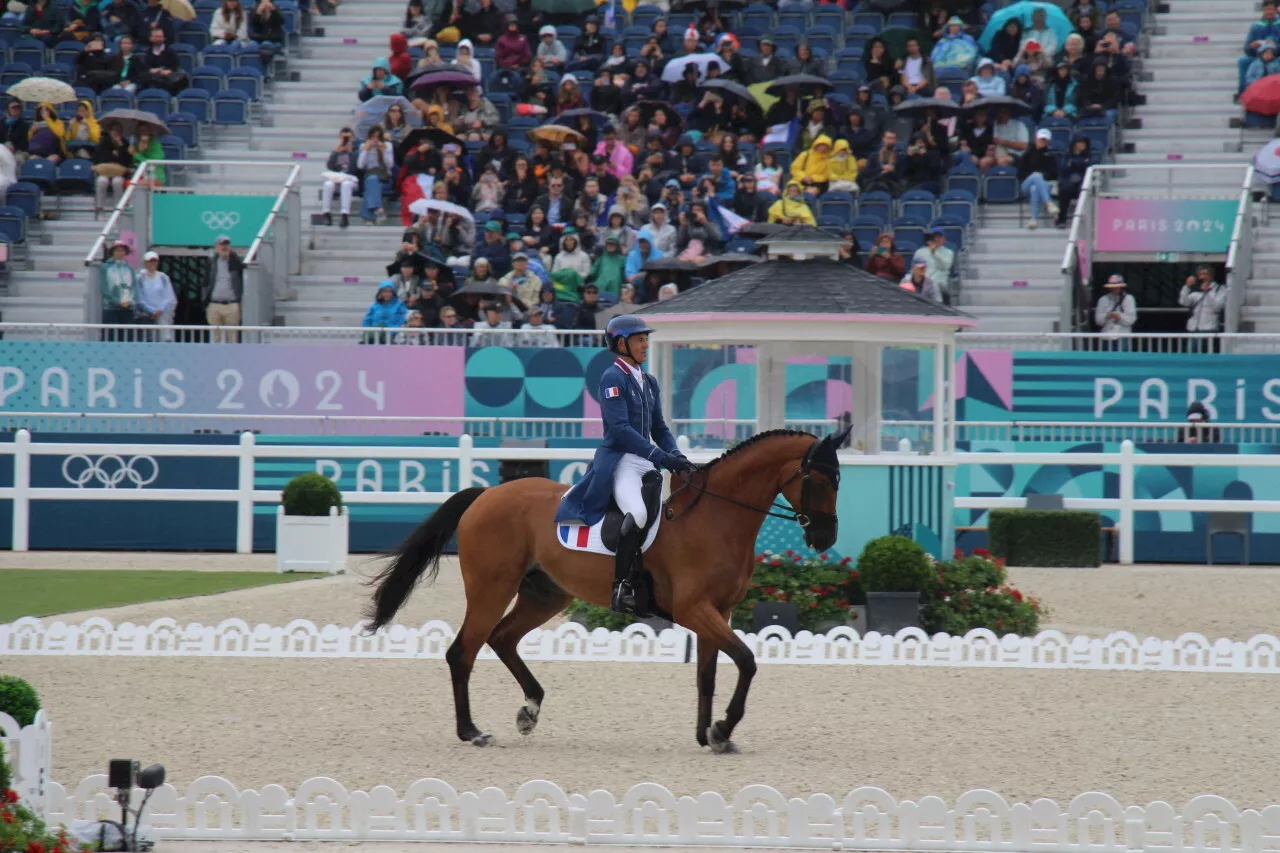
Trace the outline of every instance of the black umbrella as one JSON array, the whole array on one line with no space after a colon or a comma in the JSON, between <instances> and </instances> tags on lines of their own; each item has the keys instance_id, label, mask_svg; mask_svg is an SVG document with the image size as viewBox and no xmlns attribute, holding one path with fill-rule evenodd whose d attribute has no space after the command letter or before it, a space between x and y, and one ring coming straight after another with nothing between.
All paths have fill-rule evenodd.
<instances>
[{"instance_id":1,"label":"black umbrella","mask_svg":"<svg viewBox=\"0 0 1280 853\"><path fill-rule=\"evenodd\" d=\"M741 226L736 233L736 236L765 239L780 233L786 233L792 230L792 226L784 225L778 223L758 222L750 222Z\"/></svg>"},{"instance_id":2,"label":"black umbrella","mask_svg":"<svg viewBox=\"0 0 1280 853\"><path fill-rule=\"evenodd\" d=\"M588 116L596 127L602 129L612 124L612 120L608 114L588 108L579 108L566 111L557 115L554 123L568 126L577 129L577 121L566 121L563 119L575 119L581 116Z\"/></svg>"},{"instance_id":3,"label":"black umbrella","mask_svg":"<svg viewBox=\"0 0 1280 853\"><path fill-rule=\"evenodd\" d=\"M429 245L419 252L406 256L413 264L417 275L423 275L426 267L433 266L439 268L438 282L443 283L454 283L454 276L452 270L439 255L439 249L433 245ZM397 274L405 258L398 258L386 266L388 276Z\"/></svg>"},{"instance_id":4,"label":"black umbrella","mask_svg":"<svg viewBox=\"0 0 1280 853\"><path fill-rule=\"evenodd\" d=\"M438 148L442 147L447 144L457 145L461 148L465 147L465 143L460 139L441 129L428 127L412 129L400 143L400 152L402 156L417 146L421 141L426 140Z\"/></svg>"},{"instance_id":5,"label":"black umbrella","mask_svg":"<svg viewBox=\"0 0 1280 853\"><path fill-rule=\"evenodd\" d=\"M704 88L717 89L740 98L746 102L753 104L759 107L758 103L747 88L737 83L719 78L715 78L704 81L701 85Z\"/></svg>"},{"instance_id":6,"label":"black umbrella","mask_svg":"<svg viewBox=\"0 0 1280 853\"><path fill-rule=\"evenodd\" d=\"M940 116L951 116L960 114L964 109L961 105L948 99L932 98L920 98L904 101L893 108L896 113L910 117L922 118L929 109L937 110Z\"/></svg>"},{"instance_id":7,"label":"black umbrella","mask_svg":"<svg viewBox=\"0 0 1280 853\"><path fill-rule=\"evenodd\" d=\"M665 256L648 260L641 269L645 271L677 271L690 272L694 271L699 267L695 263L671 256Z\"/></svg>"},{"instance_id":8,"label":"black umbrella","mask_svg":"<svg viewBox=\"0 0 1280 853\"><path fill-rule=\"evenodd\" d=\"M486 280L469 283L455 292L451 298L469 295L489 296L494 297L499 296L503 296L507 293L496 280Z\"/></svg>"},{"instance_id":9,"label":"black umbrella","mask_svg":"<svg viewBox=\"0 0 1280 853\"><path fill-rule=\"evenodd\" d=\"M678 112L668 103L661 101L639 101L631 108L638 111L643 124L648 124L657 112L666 113L668 126L683 130L684 121Z\"/></svg>"},{"instance_id":10,"label":"black umbrella","mask_svg":"<svg viewBox=\"0 0 1280 853\"><path fill-rule=\"evenodd\" d=\"M807 74L798 74L781 77L774 80L765 90L767 94L780 94L786 87L793 86L818 87L825 89L831 89L833 84L825 78Z\"/></svg>"},{"instance_id":11,"label":"black umbrella","mask_svg":"<svg viewBox=\"0 0 1280 853\"><path fill-rule=\"evenodd\" d=\"M1032 114L1032 109L1030 105L1018 99L1006 96L994 96L990 97L979 98L971 102L962 109L966 112L971 112L978 109L986 109L992 112L1007 108L1013 116L1026 116Z\"/></svg>"}]
</instances>

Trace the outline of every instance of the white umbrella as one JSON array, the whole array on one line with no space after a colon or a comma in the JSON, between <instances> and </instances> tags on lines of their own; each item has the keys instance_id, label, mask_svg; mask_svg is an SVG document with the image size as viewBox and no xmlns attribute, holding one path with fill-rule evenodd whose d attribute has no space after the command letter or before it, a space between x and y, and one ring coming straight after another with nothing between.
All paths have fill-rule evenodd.
<instances>
[{"instance_id":1,"label":"white umbrella","mask_svg":"<svg viewBox=\"0 0 1280 853\"><path fill-rule=\"evenodd\" d=\"M58 104L72 102L77 100L74 88L69 84L55 79L44 77L32 77L21 81L9 87L6 92L9 96L25 102L48 103Z\"/></svg>"},{"instance_id":2,"label":"white umbrella","mask_svg":"<svg viewBox=\"0 0 1280 853\"><path fill-rule=\"evenodd\" d=\"M473 214L465 208L453 203L429 198L415 200L410 206L410 212L419 215L424 215L430 210L436 210L442 213L456 215L466 219L467 221L474 222Z\"/></svg>"},{"instance_id":3,"label":"white umbrella","mask_svg":"<svg viewBox=\"0 0 1280 853\"><path fill-rule=\"evenodd\" d=\"M1253 162L1255 173L1268 184L1280 183L1280 139L1273 139L1266 144L1254 155Z\"/></svg>"},{"instance_id":4,"label":"white umbrella","mask_svg":"<svg viewBox=\"0 0 1280 853\"><path fill-rule=\"evenodd\" d=\"M685 68L690 65L698 67L698 78L700 83L705 78L707 67L714 61L724 71L724 63L716 54L708 53L698 53L671 60L664 68L662 75L662 80L671 83L676 83L682 80Z\"/></svg>"}]
</instances>

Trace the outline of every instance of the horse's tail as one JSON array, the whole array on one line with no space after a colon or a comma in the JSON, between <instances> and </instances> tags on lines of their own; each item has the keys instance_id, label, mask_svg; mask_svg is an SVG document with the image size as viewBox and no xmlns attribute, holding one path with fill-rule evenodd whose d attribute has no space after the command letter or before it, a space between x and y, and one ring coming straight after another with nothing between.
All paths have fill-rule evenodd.
<instances>
[{"instance_id":1,"label":"horse's tail","mask_svg":"<svg viewBox=\"0 0 1280 853\"><path fill-rule=\"evenodd\" d=\"M411 533L397 549L389 554L394 559L368 583L376 588L371 607L366 610L366 630L371 633L389 623L425 574L428 583L434 582L438 574L440 557L446 545L455 532L463 515L486 489L483 487L473 487L458 492L451 497Z\"/></svg>"}]
</instances>

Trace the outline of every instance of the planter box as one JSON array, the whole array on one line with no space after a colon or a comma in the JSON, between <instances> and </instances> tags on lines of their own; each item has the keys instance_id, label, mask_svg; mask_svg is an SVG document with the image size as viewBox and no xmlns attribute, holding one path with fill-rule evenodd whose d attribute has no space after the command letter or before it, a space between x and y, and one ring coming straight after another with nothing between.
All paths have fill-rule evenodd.
<instances>
[{"instance_id":1,"label":"planter box","mask_svg":"<svg viewBox=\"0 0 1280 853\"><path fill-rule=\"evenodd\" d=\"M919 592L868 592L867 597L867 624L865 630L891 635L906 627L920 627L920 613Z\"/></svg>"},{"instance_id":2,"label":"planter box","mask_svg":"<svg viewBox=\"0 0 1280 853\"><path fill-rule=\"evenodd\" d=\"M814 633L825 634L836 627L851 627L861 635L866 633L867 627L866 605L854 605L849 608L848 618L841 620L828 620L815 625Z\"/></svg>"},{"instance_id":3,"label":"planter box","mask_svg":"<svg viewBox=\"0 0 1280 853\"><path fill-rule=\"evenodd\" d=\"M345 573L348 549L349 510L344 506L339 514L338 507L331 507L329 516L294 516L285 514L283 506L278 506L276 537L277 572L322 572L337 574Z\"/></svg>"}]
</instances>

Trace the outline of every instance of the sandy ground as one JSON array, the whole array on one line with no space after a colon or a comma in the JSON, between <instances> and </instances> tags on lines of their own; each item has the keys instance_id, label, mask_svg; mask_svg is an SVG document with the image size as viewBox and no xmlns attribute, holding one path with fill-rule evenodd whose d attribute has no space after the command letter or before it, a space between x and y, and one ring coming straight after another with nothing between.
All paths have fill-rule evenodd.
<instances>
[{"instance_id":1,"label":"sandy ground","mask_svg":"<svg viewBox=\"0 0 1280 853\"><path fill-rule=\"evenodd\" d=\"M179 788L203 774L222 775L243 788L277 782L291 788L310 776L327 775L353 787L388 784L400 790L419 777L440 777L464 791L496 784L510 793L523 781L542 777L578 793L604 787L619 794L636 781L657 781L680 795L712 790L732 794L747 784L768 783L790 797L823 791L838 797L860 785L880 786L898 797L955 796L972 788L989 788L1017 801L1049 796L1064 805L1077 793L1101 789L1128 804L1163 798L1178 804L1199 793L1222 794L1238 806L1261 807L1276 801L1280 740L1274 737L1280 677L1063 671L772 666L760 669L743 724L735 735L744 752L737 756L714 756L694 743L695 690L693 665L535 662L532 667L548 692L539 728L529 739L516 734L513 717L521 702L520 691L501 663L480 663L472 683L476 722L498 737L498 747L482 750L456 740L447 667L435 661L246 660L16 657L0 662L0 668L31 680L47 706L56 710L53 778L74 784L118 756L163 762ZM722 667L718 711L727 701L732 669Z\"/></svg>"},{"instance_id":2,"label":"sandy ground","mask_svg":"<svg viewBox=\"0 0 1280 853\"><path fill-rule=\"evenodd\" d=\"M1246 639L1258 633L1280 634L1275 602L1280 600L1280 569L1194 566L1109 566L1096 569L1010 569L1011 580L1024 590L1040 597L1051 609L1051 619L1044 625L1072 634L1102 635L1122 629L1143 637L1175 638L1185 632L1199 632L1210 638ZM299 617L321 624L355 625L369 593L359 582L379 565L371 557L353 557L349 575L182 600L155 602L56 617L67 622L95 614L116 621L146 622L166 616L182 622L214 623L233 616L254 623L282 624ZM274 570L274 555L75 554L54 552L0 553L0 568L175 568L201 570ZM413 625L437 618L458 625L466 607L456 560L448 559L435 586L418 589L397 619Z\"/></svg>"}]
</instances>

